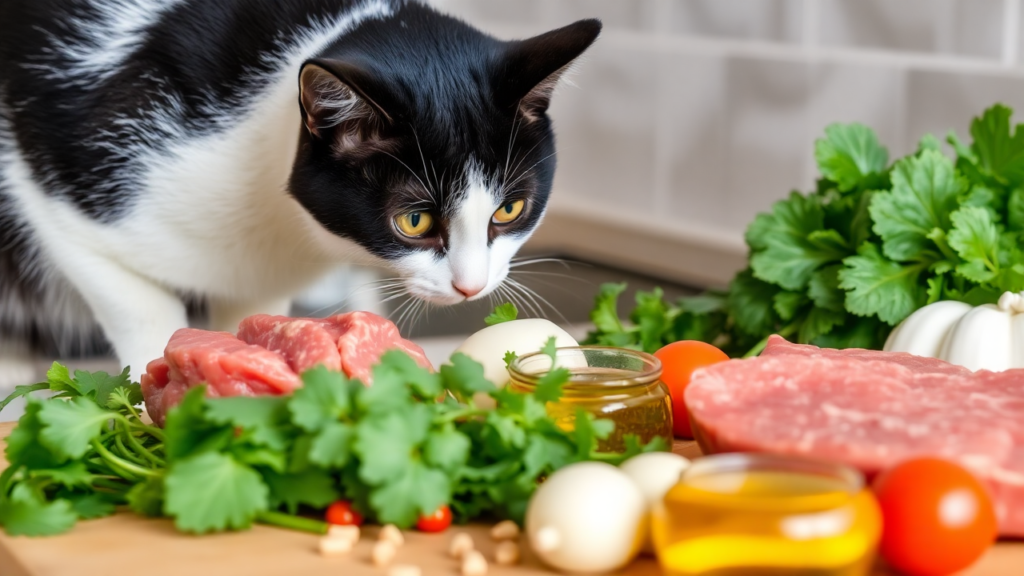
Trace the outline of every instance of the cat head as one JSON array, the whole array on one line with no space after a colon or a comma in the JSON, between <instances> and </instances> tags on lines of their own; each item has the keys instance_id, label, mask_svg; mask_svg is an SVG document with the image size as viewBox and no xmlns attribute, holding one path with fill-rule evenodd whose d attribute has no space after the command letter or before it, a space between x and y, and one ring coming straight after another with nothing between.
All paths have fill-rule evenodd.
<instances>
[{"instance_id":1,"label":"cat head","mask_svg":"<svg viewBox=\"0 0 1024 576\"><path fill-rule=\"evenodd\" d=\"M394 268L404 279L407 290L416 297L443 305L485 297L505 279L513 256L539 224L547 204L555 168L555 142L547 111L554 87L569 65L598 38L601 22L588 19L526 40L505 42L486 35L460 21L411 2L391 17L365 22L301 68L299 82L303 128L289 191L326 230L359 244Z\"/></svg>"}]
</instances>

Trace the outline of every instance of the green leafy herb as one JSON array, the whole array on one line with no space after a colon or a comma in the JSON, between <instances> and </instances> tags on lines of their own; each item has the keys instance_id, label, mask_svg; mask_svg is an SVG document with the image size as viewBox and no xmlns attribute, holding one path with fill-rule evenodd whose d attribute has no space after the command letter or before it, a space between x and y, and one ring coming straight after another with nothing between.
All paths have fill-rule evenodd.
<instances>
[{"instance_id":1,"label":"green leafy herb","mask_svg":"<svg viewBox=\"0 0 1024 576\"><path fill-rule=\"evenodd\" d=\"M596 327L585 343L632 347L650 352L679 339L699 339L716 345L735 357L758 353L771 333L819 346L880 348L893 327L921 306L941 300L960 300L975 305L995 302L1004 291L1024 291L1024 128L1011 124L1012 110L997 103L971 122L972 144L964 144L952 133L946 138L956 158L947 158L937 137L925 134L915 152L890 164L888 154L871 129L859 124L831 124L815 145L815 156L821 175L813 192L794 192L754 219L744 235L750 250L749 267L736 275L725 292L712 292L667 303L659 290L638 293L636 305L625 323L617 312L617 300L627 286L607 283L598 293L591 316Z\"/></svg>"},{"instance_id":2,"label":"green leafy herb","mask_svg":"<svg viewBox=\"0 0 1024 576\"><path fill-rule=\"evenodd\" d=\"M516 319L518 315L518 311L515 305L511 303L505 303L496 307L493 312L484 319L485 325L490 326L505 322L511 321Z\"/></svg>"},{"instance_id":3,"label":"green leafy herb","mask_svg":"<svg viewBox=\"0 0 1024 576\"><path fill-rule=\"evenodd\" d=\"M127 504L134 512L148 516L170 516L179 530L192 533L244 529L256 521L323 534L325 523L294 515L304 507L320 509L341 496L349 499L369 519L406 527L447 502L462 521L483 515L522 519L528 499L541 479L571 462L589 459L616 462L630 455L668 446L661 438L643 445L634 438L627 439L627 451L620 454L599 452L599 441L611 434L614 424L580 412L575 430L567 433L548 414L544 404L559 399L570 372L558 366L541 375L535 393L524 394L498 388L485 378L482 365L459 353L436 373L422 368L402 352L387 352L373 369L374 385L369 387L319 366L302 374L304 386L290 396L206 398L204 386L193 387L168 414L164 430L142 423L136 406L141 399L136 386L123 375L77 372L73 376L62 366L54 365L45 384L15 390L16 397L41 389L56 394L48 400L29 399L25 413L8 439L7 456L11 466L0 476L0 523L10 534L43 535L67 531L76 521L111 514L117 504ZM485 409L473 403L478 394L488 395L497 407ZM556 346L552 338L543 348L555 364ZM444 398L446 390L466 401Z\"/></svg>"}]
</instances>

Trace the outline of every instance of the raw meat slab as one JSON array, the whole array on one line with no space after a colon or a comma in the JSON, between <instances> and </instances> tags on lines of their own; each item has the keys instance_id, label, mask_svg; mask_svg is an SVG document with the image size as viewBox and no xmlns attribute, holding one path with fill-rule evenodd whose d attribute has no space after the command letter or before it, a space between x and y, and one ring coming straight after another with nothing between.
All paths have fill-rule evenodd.
<instances>
[{"instance_id":1,"label":"raw meat slab","mask_svg":"<svg viewBox=\"0 0 1024 576\"><path fill-rule=\"evenodd\" d=\"M1024 536L1024 369L1001 372L972 371L937 360L898 353L859 350L831 350L789 343L774 335L761 357L719 363L696 372L684 395L698 439L705 452L759 451L806 456L842 462L856 467L870 476L905 459L926 454L957 461L986 481L994 495L1002 535Z\"/></svg>"}]
</instances>

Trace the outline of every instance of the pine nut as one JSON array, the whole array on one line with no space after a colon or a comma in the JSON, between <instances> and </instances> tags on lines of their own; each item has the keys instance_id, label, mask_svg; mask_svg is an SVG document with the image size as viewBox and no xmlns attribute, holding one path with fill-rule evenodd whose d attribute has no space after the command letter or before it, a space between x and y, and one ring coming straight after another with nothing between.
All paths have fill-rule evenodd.
<instances>
[{"instance_id":1,"label":"pine nut","mask_svg":"<svg viewBox=\"0 0 1024 576\"><path fill-rule=\"evenodd\" d=\"M347 538L341 537L328 536L321 537L318 544L318 549L321 555L326 556L335 556L348 554L351 550L353 546L353 542Z\"/></svg>"},{"instance_id":2,"label":"pine nut","mask_svg":"<svg viewBox=\"0 0 1024 576\"><path fill-rule=\"evenodd\" d=\"M495 540L512 540L518 538L520 531L518 525L514 522L510 520L505 520L493 526L491 530L491 537Z\"/></svg>"},{"instance_id":3,"label":"pine nut","mask_svg":"<svg viewBox=\"0 0 1024 576\"><path fill-rule=\"evenodd\" d=\"M486 560L482 554L474 549L465 553L462 560L461 571L462 576L486 576L488 569L488 565Z\"/></svg>"},{"instance_id":4,"label":"pine nut","mask_svg":"<svg viewBox=\"0 0 1024 576\"><path fill-rule=\"evenodd\" d=\"M400 529L396 526L392 524L388 524L382 528L378 536L378 540L391 542L397 547L404 545L404 537Z\"/></svg>"},{"instance_id":5,"label":"pine nut","mask_svg":"<svg viewBox=\"0 0 1024 576\"><path fill-rule=\"evenodd\" d=\"M475 546L471 536L463 531L454 535L451 540L449 547L449 553L453 558L461 559L465 553L474 550Z\"/></svg>"},{"instance_id":6,"label":"pine nut","mask_svg":"<svg viewBox=\"0 0 1024 576\"><path fill-rule=\"evenodd\" d=\"M497 564L505 566L509 565L513 565L519 562L520 556L520 549L518 543L511 541L502 541L497 546L495 552L495 560Z\"/></svg>"},{"instance_id":7,"label":"pine nut","mask_svg":"<svg viewBox=\"0 0 1024 576\"><path fill-rule=\"evenodd\" d=\"M397 548L393 542L386 540L381 540L376 542L372 550L372 563L377 567L384 567L391 563L397 553Z\"/></svg>"}]
</instances>

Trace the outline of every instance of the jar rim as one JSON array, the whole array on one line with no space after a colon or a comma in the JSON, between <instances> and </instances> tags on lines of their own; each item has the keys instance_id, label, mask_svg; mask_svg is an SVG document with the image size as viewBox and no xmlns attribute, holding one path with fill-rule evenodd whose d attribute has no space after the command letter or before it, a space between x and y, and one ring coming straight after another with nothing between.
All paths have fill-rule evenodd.
<instances>
[{"instance_id":1,"label":"jar rim","mask_svg":"<svg viewBox=\"0 0 1024 576\"><path fill-rule=\"evenodd\" d=\"M658 381L662 374L662 365L660 360L652 354L632 349L608 346L574 346L556 348L556 356L560 353L578 352L583 353L590 351L619 354L642 360L643 370L630 371L627 375L608 373L581 374L570 371L570 377L564 388L572 390L587 389L598 387L611 390L632 388L638 386L646 386ZM507 368L512 380L531 386L536 386L540 380L549 370L537 373L529 373L523 370L523 362L546 355L542 350L518 356Z\"/></svg>"},{"instance_id":2,"label":"jar rim","mask_svg":"<svg viewBox=\"0 0 1024 576\"><path fill-rule=\"evenodd\" d=\"M851 467L843 464L801 457L761 453L725 453L706 456L696 460L681 474L679 483L699 492L714 500L736 502L748 507L757 502L770 507L798 502L811 506L819 504L823 507L835 501L837 493L845 494L846 498L853 498L865 488L865 480L863 474ZM745 471L785 472L831 478L836 481L843 489L827 492L813 491L774 495L769 501L761 495L754 496L731 492L710 490L692 485L692 479Z\"/></svg>"}]
</instances>

